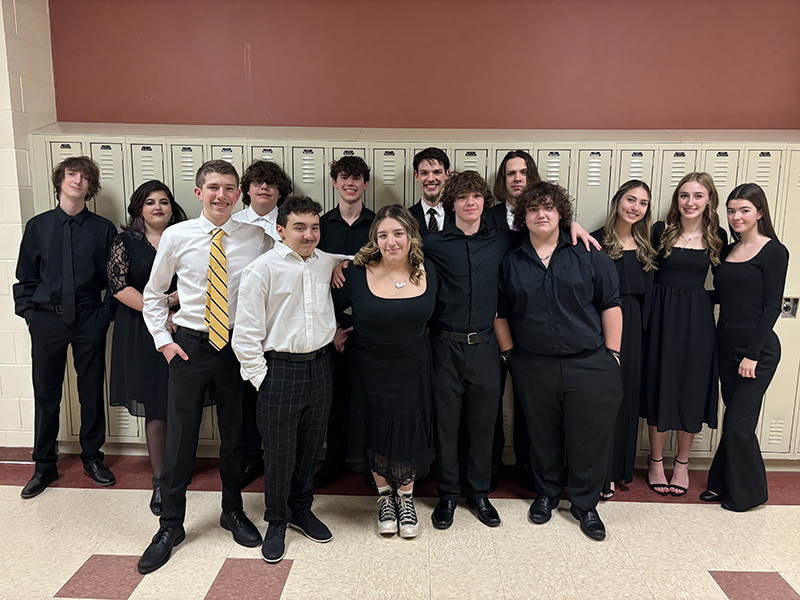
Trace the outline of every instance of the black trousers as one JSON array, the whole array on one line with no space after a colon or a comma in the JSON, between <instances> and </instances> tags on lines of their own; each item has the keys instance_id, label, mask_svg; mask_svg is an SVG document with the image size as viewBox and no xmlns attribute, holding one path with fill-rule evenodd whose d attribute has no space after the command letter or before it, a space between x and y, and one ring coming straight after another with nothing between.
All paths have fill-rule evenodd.
<instances>
[{"instance_id":1,"label":"black trousers","mask_svg":"<svg viewBox=\"0 0 800 600\"><path fill-rule=\"evenodd\" d=\"M262 438L258 429L256 415L257 395L257 390L247 381L243 387L242 399L243 407L243 428L242 432L243 450L244 459L248 462L254 462L263 460Z\"/></svg>"},{"instance_id":2,"label":"black trousers","mask_svg":"<svg viewBox=\"0 0 800 600\"><path fill-rule=\"evenodd\" d=\"M529 468L529 443L528 432L523 409L515 392L513 398L513 444L515 456L515 468L520 469ZM502 457L505 445L503 400L509 368L501 362L500 377L500 403L498 410L492 454L493 469L497 469L502 463Z\"/></svg>"},{"instance_id":3,"label":"black trousers","mask_svg":"<svg viewBox=\"0 0 800 600\"><path fill-rule=\"evenodd\" d=\"M473 345L447 340L433 334L430 339L434 366L434 442L437 458L439 481L438 492L441 499L456 500L460 497L459 472L459 439L462 438L462 457L467 488L466 497L474 499L487 497L490 483L492 464L492 451L500 392L500 361L496 340Z\"/></svg>"},{"instance_id":4,"label":"black trousers","mask_svg":"<svg viewBox=\"0 0 800 600\"><path fill-rule=\"evenodd\" d=\"M584 354L560 357L534 355L515 345L510 358L510 368L516 393L524 410L529 430L531 463L536 492L551 497L559 497L564 491L563 471L566 459L568 496L572 504L583 510L595 509L605 481L616 416L622 397L622 388L619 365L603 348Z\"/></svg>"},{"instance_id":5,"label":"black trousers","mask_svg":"<svg viewBox=\"0 0 800 600\"><path fill-rule=\"evenodd\" d=\"M743 511L766 503L768 496L766 472L759 443L755 433L764 395L775 373L781 354L780 342L773 331L764 346L757 364L755 378L743 378L738 373L738 368L751 337L753 327L727 324L721 319L718 324L719 364L722 397L725 407L722 435L708 474L708 489L723 496L726 504L735 510Z\"/></svg>"},{"instance_id":6,"label":"black trousers","mask_svg":"<svg viewBox=\"0 0 800 600\"><path fill-rule=\"evenodd\" d=\"M198 337L189 330L179 328L174 338L190 358L187 362L175 355L169 365L166 445L161 480L163 511L160 520L162 527L179 525L184 522L186 505L186 490L190 481L195 459L206 391L215 403L220 444L220 473L222 484L222 508L225 513L242 508L242 498L240 490L243 463L242 446L242 389L245 384L240 375L240 366L229 344L219 352L204 338Z\"/></svg>"},{"instance_id":7,"label":"black trousers","mask_svg":"<svg viewBox=\"0 0 800 600\"><path fill-rule=\"evenodd\" d=\"M265 520L271 522L286 522L291 518L292 512L302 508L310 508L313 502L313 475L323 444L332 399L332 377L330 351L308 362L296 362L275 358L267 358L268 372L258 393L257 416L259 430L264 441L265 479Z\"/></svg>"},{"instance_id":8,"label":"black trousers","mask_svg":"<svg viewBox=\"0 0 800 600\"><path fill-rule=\"evenodd\" d=\"M332 388L332 399L327 426L325 461L344 467L347 458L349 439L349 417L351 390L353 341L346 345L343 354L336 351L334 345L330 344L327 349L331 357L333 373Z\"/></svg>"},{"instance_id":9,"label":"black trousers","mask_svg":"<svg viewBox=\"0 0 800 600\"><path fill-rule=\"evenodd\" d=\"M36 464L37 471L50 472L56 468L56 442L59 429L59 416L68 347L71 345L77 381L81 418L80 430L81 458L104 457L100 450L105 440L105 419L103 393L103 379L105 364L106 335L110 321L110 314L104 308L92 308L79 311L71 324L65 324L60 314L39 308L29 313L29 327L32 349L32 368L34 395L34 445L32 457Z\"/></svg>"}]
</instances>

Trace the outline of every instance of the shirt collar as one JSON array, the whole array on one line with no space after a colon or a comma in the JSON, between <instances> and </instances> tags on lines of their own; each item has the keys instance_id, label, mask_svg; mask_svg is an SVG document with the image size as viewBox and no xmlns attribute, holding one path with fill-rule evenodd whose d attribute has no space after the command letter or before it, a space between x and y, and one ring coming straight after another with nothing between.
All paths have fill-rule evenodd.
<instances>
[{"instance_id":1,"label":"shirt collar","mask_svg":"<svg viewBox=\"0 0 800 600\"><path fill-rule=\"evenodd\" d=\"M80 212L75 215L69 215L63 210L59 204L55 209L55 213L62 225L68 218L72 218L74 220L79 224L83 224L89 213L88 207L84 207Z\"/></svg>"},{"instance_id":2,"label":"shirt collar","mask_svg":"<svg viewBox=\"0 0 800 600\"><path fill-rule=\"evenodd\" d=\"M201 213L198 219L201 228L204 233L209 234L219 227L211 222ZM230 235L232 232L236 222L230 217L220 228L224 231L226 235Z\"/></svg>"},{"instance_id":3,"label":"shirt collar","mask_svg":"<svg viewBox=\"0 0 800 600\"><path fill-rule=\"evenodd\" d=\"M358 218L354 221L352 225L349 225L341 215L340 207L337 205L333 211L331 217L342 222L351 227L355 226L365 221L371 223L374 218L375 214L362 203L362 208Z\"/></svg>"},{"instance_id":4,"label":"shirt collar","mask_svg":"<svg viewBox=\"0 0 800 600\"><path fill-rule=\"evenodd\" d=\"M482 218L477 232L469 236L467 235L455 225L454 220L446 219L442 233L442 235L460 236L465 238L469 238L483 234L488 230L488 226Z\"/></svg>"},{"instance_id":5,"label":"shirt collar","mask_svg":"<svg viewBox=\"0 0 800 600\"><path fill-rule=\"evenodd\" d=\"M283 242L279 242L281 243L276 243L273 247L276 252L283 258L291 257L291 258L300 262L305 262L300 255ZM318 259L319 257L317 248L315 248L312 253L308 260Z\"/></svg>"},{"instance_id":6,"label":"shirt collar","mask_svg":"<svg viewBox=\"0 0 800 600\"><path fill-rule=\"evenodd\" d=\"M444 210L443 205L441 201L434 207L432 207L425 202L421 197L419 201L420 206L423 211L423 213L428 214L428 211L432 208L438 215L443 216L444 214Z\"/></svg>"},{"instance_id":7,"label":"shirt collar","mask_svg":"<svg viewBox=\"0 0 800 600\"><path fill-rule=\"evenodd\" d=\"M516 251L521 251L527 254L531 258L540 262L541 262L531 243L529 232L525 229L523 231L525 235L521 243L516 249ZM563 246L571 246L571 240L569 235L563 228L559 228L559 238L553 253L554 256Z\"/></svg>"},{"instance_id":8,"label":"shirt collar","mask_svg":"<svg viewBox=\"0 0 800 600\"><path fill-rule=\"evenodd\" d=\"M262 217L255 212L251 205L245 208L245 216L248 223L253 223L262 218L272 224L276 223L278 211L278 206L274 207L271 211Z\"/></svg>"}]
</instances>

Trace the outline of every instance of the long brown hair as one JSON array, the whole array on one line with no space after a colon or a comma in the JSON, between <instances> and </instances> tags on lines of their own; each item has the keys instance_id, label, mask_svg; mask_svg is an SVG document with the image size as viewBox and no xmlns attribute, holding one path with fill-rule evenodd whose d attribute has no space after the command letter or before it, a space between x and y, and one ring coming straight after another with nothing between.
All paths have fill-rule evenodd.
<instances>
[{"instance_id":1,"label":"long brown hair","mask_svg":"<svg viewBox=\"0 0 800 600\"><path fill-rule=\"evenodd\" d=\"M650 234L652 223L652 213L651 190L645 182L634 179L626 182L619 188L611 200L609 211L603 230L602 246L611 259L617 260L623 257L623 248L615 228L618 217L618 209L622 198L630 191L637 188L641 188L648 194L648 204L644 217L632 225L631 234L636 244L636 258L643 266L643 271L651 271L657 269L654 260L656 253L651 243Z\"/></svg>"},{"instance_id":2,"label":"long brown hair","mask_svg":"<svg viewBox=\"0 0 800 600\"><path fill-rule=\"evenodd\" d=\"M664 258L669 257L673 248L681 235L679 203L678 202L680 190L687 183L694 181L705 187L709 194L709 201L704 210L702 217L703 231L702 235L705 246L710 255L711 262L715 267L720 264L720 253L724 243L717 234L719 227L719 220L717 212L719 197L711 175L704 172L692 172L683 177L674 191L666 220L666 226L661 236L658 251L664 250Z\"/></svg>"},{"instance_id":3,"label":"long brown hair","mask_svg":"<svg viewBox=\"0 0 800 600\"><path fill-rule=\"evenodd\" d=\"M754 183L745 183L738 186L731 191L726 202L726 206L733 200L745 200L753 204L754 208L762 213L762 217L757 222L757 230L759 234L779 241L773 226L765 193L761 187ZM735 241L740 241L741 236L729 227L730 234Z\"/></svg>"},{"instance_id":4,"label":"long brown hair","mask_svg":"<svg viewBox=\"0 0 800 600\"><path fill-rule=\"evenodd\" d=\"M422 242L417 221L406 208L398 204L393 204L382 207L375 216L370 228L368 241L356 254L354 260L355 265L364 267L378 263L383 259L377 243L377 230L383 220L390 218L397 220L404 227L409 243L409 258L411 265L410 281L417 286L426 273L421 267L424 260L424 255L422 249Z\"/></svg>"}]
</instances>

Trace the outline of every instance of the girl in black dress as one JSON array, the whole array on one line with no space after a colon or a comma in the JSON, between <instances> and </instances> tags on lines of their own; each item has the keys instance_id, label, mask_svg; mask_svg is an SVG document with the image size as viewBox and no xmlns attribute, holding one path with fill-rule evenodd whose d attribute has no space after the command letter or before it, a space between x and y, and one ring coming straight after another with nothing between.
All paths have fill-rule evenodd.
<instances>
[{"instance_id":1,"label":"girl in black dress","mask_svg":"<svg viewBox=\"0 0 800 600\"><path fill-rule=\"evenodd\" d=\"M779 242L773 227L765 194L757 184L742 184L731 192L727 201L727 218L734 242L725 251L722 262L715 271L715 290L720 307L718 326L719 370L725 411L722 436L709 472L707 490L700 494L700 499L709 502L721 501L723 508L734 511L745 511L766 502L768 497L766 473L755 429L759 418L763 397L776 371L781 351L778 338L772 329L779 315L788 265L788 250Z\"/></svg>"},{"instance_id":2,"label":"girl in black dress","mask_svg":"<svg viewBox=\"0 0 800 600\"><path fill-rule=\"evenodd\" d=\"M169 188L160 181L151 180L138 187L131 197L128 210L130 216L127 224L113 241L106 270L112 293L120 303L117 309L113 335L110 380L110 405L125 406L133 416L145 416L145 431L153 476L153 492L150 504L151 511L157 515L162 512L159 483L164 452L166 429L167 365L155 347L142 318L142 292L149 278L161 234L171 224L185 220L185 213L175 201ZM169 296L169 307L178 307L177 291Z\"/></svg>"},{"instance_id":3,"label":"girl in black dress","mask_svg":"<svg viewBox=\"0 0 800 600\"><path fill-rule=\"evenodd\" d=\"M712 302L704 287L710 265L719 266L721 251L727 240L725 232L720 229L717 213L718 195L711 176L706 173L690 173L682 178L675 190L666 220L655 224L652 237L658 253L650 313L645 333L644 374L646 383L642 416L648 420L651 453L648 459L648 485L659 495L684 496L689 484L688 466L690 450L695 436L706 422L712 429L717 427L718 382L717 377L715 327ZM677 452L671 480L667 483L663 465L663 446L670 430L677 430Z\"/></svg>"},{"instance_id":4,"label":"girl in black dress","mask_svg":"<svg viewBox=\"0 0 800 600\"><path fill-rule=\"evenodd\" d=\"M624 393L623 400L616 418L614 437L606 484L601 494L601 499L609 499L615 495L615 482L632 483L637 444L641 383L643 323L646 318L646 299L652 291L655 252L651 243L651 191L647 184L638 180L630 180L622 185L612 198L605 226L591 235L600 240L606 253L614 260L620 282L620 296L622 303L623 325L621 348L621 370Z\"/></svg>"},{"instance_id":5,"label":"girl in black dress","mask_svg":"<svg viewBox=\"0 0 800 600\"><path fill-rule=\"evenodd\" d=\"M401 205L390 205L382 208L375 217L369 232L369 241L356 255L343 289L333 292L338 314L352 306L353 330L346 341L354 349L350 435L348 464L356 471L371 471L379 492L379 516L378 529L380 533L400 533L401 537L412 538L418 534L419 524L412 497L415 480L427 474L432 456L431 421L432 400L431 381L431 354L426 327L434 309L437 279L430 260L423 263L422 245L416 219ZM393 487L397 487L397 498L393 494Z\"/></svg>"}]
</instances>

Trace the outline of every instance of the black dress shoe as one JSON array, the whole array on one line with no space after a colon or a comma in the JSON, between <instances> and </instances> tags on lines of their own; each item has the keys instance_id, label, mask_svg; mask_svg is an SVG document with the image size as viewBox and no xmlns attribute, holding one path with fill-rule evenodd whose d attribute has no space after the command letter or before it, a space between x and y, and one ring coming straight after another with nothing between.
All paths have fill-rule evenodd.
<instances>
[{"instance_id":1,"label":"black dress shoe","mask_svg":"<svg viewBox=\"0 0 800 600\"><path fill-rule=\"evenodd\" d=\"M322 488L327 487L335 482L347 473L348 469L344 463L336 461L325 461L318 471L314 475L313 479L315 488Z\"/></svg>"},{"instance_id":2,"label":"black dress shoe","mask_svg":"<svg viewBox=\"0 0 800 600\"><path fill-rule=\"evenodd\" d=\"M105 466L100 458L92 457L84 461L84 474L92 478L99 486L110 486L116 483L115 475L107 468Z\"/></svg>"},{"instance_id":3,"label":"black dress shoe","mask_svg":"<svg viewBox=\"0 0 800 600\"><path fill-rule=\"evenodd\" d=\"M40 494L53 482L59 477L56 468L48 472L44 472L36 471L28 482L21 491L20 496L24 499L30 499Z\"/></svg>"},{"instance_id":4,"label":"black dress shoe","mask_svg":"<svg viewBox=\"0 0 800 600\"><path fill-rule=\"evenodd\" d=\"M474 498L476 499L467 498L466 503L467 507L475 511L477 518L484 524L490 527L496 527L501 524L501 520L496 510L487 498Z\"/></svg>"},{"instance_id":5,"label":"black dress shoe","mask_svg":"<svg viewBox=\"0 0 800 600\"><path fill-rule=\"evenodd\" d=\"M152 513L157 516L161 515L163 511L162 498L161 499L160 480L154 477L152 480L152 488L153 490L149 506Z\"/></svg>"},{"instance_id":6,"label":"black dress shoe","mask_svg":"<svg viewBox=\"0 0 800 600\"><path fill-rule=\"evenodd\" d=\"M250 520L242 509L237 509L226 513L222 512L220 519L220 524L222 528L231 532L236 543L246 547L255 547L262 543L262 538L257 528Z\"/></svg>"},{"instance_id":7,"label":"black dress shoe","mask_svg":"<svg viewBox=\"0 0 800 600\"><path fill-rule=\"evenodd\" d=\"M447 529L453 524L454 512L457 506L457 502L452 500L440 499L432 514L432 523L436 529Z\"/></svg>"},{"instance_id":8,"label":"black dress shoe","mask_svg":"<svg viewBox=\"0 0 800 600\"><path fill-rule=\"evenodd\" d=\"M530 521L536 524L543 524L549 521L552 515L552 510L558 506L559 502L559 498L552 498L539 493L531 505L528 512L528 517Z\"/></svg>"},{"instance_id":9,"label":"black dress shoe","mask_svg":"<svg viewBox=\"0 0 800 600\"><path fill-rule=\"evenodd\" d=\"M141 557L138 563L138 571L142 574L150 573L156 570L165 564L170 559L172 548L182 542L185 538L185 532L182 526L161 528L153 538L151 543Z\"/></svg>"},{"instance_id":10,"label":"black dress shoe","mask_svg":"<svg viewBox=\"0 0 800 600\"><path fill-rule=\"evenodd\" d=\"M705 490L699 494L699 499L704 502L713 503L717 503L722 501L722 496L713 492L709 490Z\"/></svg>"},{"instance_id":11,"label":"black dress shoe","mask_svg":"<svg viewBox=\"0 0 800 600\"><path fill-rule=\"evenodd\" d=\"M265 470L263 458L259 460L251 459L253 460L246 460L243 468L241 489L244 489L261 477L264 476Z\"/></svg>"},{"instance_id":12,"label":"black dress shoe","mask_svg":"<svg viewBox=\"0 0 800 600\"><path fill-rule=\"evenodd\" d=\"M286 523L271 522L268 527L265 539L262 545L262 557L268 563L276 563L283 559L286 551L285 542Z\"/></svg>"},{"instance_id":13,"label":"black dress shoe","mask_svg":"<svg viewBox=\"0 0 800 600\"><path fill-rule=\"evenodd\" d=\"M584 511L573 505L569 508L571 513L580 523L580 527L584 534L594 540L601 541L606 537L606 533L604 525L596 509L591 509Z\"/></svg>"}]
</instances>

